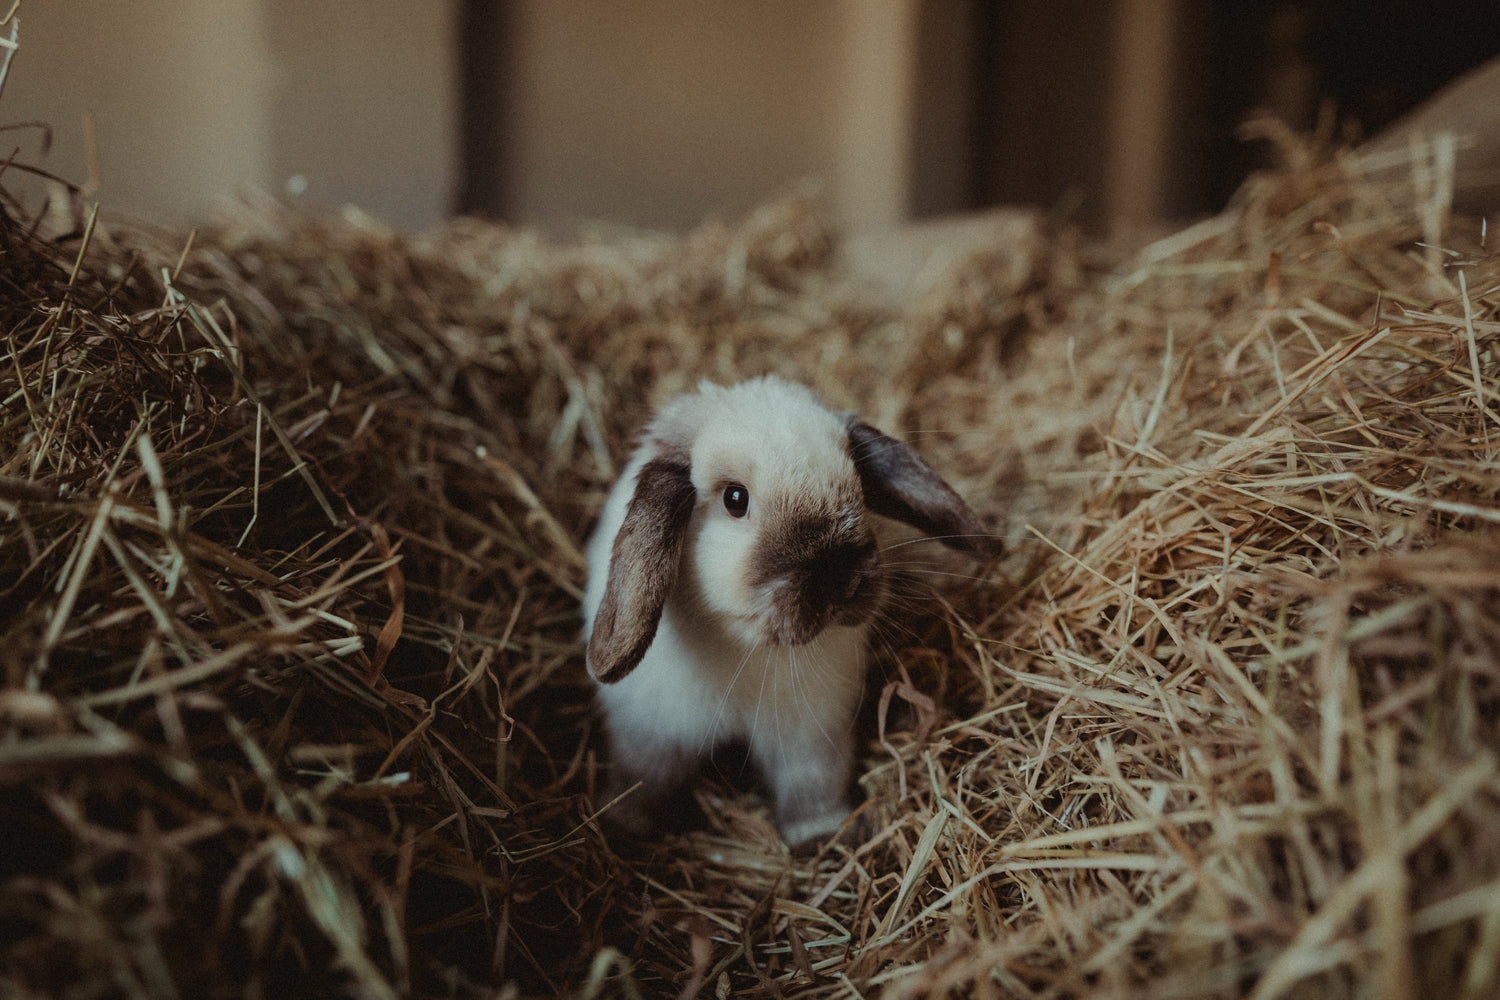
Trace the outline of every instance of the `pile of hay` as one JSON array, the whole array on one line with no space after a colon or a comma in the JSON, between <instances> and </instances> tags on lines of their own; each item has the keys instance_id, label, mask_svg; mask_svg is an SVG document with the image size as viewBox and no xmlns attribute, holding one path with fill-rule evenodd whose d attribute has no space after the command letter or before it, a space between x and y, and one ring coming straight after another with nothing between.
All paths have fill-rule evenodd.
<instances>
[{"instance_id":1,"label":"pile of hay","mask_svg":"<svg viewBox=\"0 0 1500 1000\"><path fill-rule=\"evenodd\" d=\"M262 204L193 235L89 217L67 235L33 233L13 202L0 229L0 609L0 991L17 996L640 996L1405 997L1420 989L1479 999L1500 988L1500 413L1500 270L1475 223L1448 217L1440 157L1424 149L1382 174L1350 154L1297 146L1286 169L1251 181L1228 211L1111 270L1093 266L1065 240L1019 264L1004 246L961 262L918 303L879 306L838 280L834 235L813 206L794 198L681 238L634 236L556 245L528 232L462 221L407 239L354 212L323 218ZM582 541L634 432L653 404L702 375L725 381L766 371L786 373L912 440L1008 541L1006 561L940 578L931 603L881 644L861 773L869 840L790 858L753 783L710 774L704 828L628 851L599 830L600 746L577 636Z\"/></svg>"}]
</instances>

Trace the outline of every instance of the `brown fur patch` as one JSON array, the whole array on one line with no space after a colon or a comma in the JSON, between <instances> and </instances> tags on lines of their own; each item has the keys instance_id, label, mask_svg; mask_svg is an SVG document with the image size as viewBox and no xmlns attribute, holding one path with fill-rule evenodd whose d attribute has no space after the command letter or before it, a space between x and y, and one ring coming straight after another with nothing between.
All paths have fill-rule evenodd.
<instances>
[{"instance_id":1,"label":"brown fur patch","mask_svg":"<svg viewBox=\"0 0 1500 1000\"><path fill-rule=\"evenodd\" d=\"M879 565L874 535L861 516L858 504L849 500L820 502L800 498L776 512L760 540L753 567L756 584L773 588L772 595L773 618L770 638L777 643L796 644L809 641L831 623L859 624L877 609L882 590L879 580Z\"/></svg>"}]
</instances>

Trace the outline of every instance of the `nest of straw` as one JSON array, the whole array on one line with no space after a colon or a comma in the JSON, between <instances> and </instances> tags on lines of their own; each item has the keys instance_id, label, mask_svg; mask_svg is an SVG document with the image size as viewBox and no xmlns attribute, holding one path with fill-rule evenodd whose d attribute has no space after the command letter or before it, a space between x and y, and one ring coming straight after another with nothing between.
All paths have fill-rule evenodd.
<instances>
[{"instance_id":1,"label":"nest of straw","mask_svg":"<svg viewBox=\"0 0 1500 1000\"><path fill-rule=\"evenodd\" d=\"M1383 171L1349 153L1290 143L1287 167L1251 181L1225 213L1106 269L1062 236L1023 260L1004 246L961 261L919 302L876 305L839 280L834 234L814 204L793 198L680 238L627 236L552 244L534 233L464 220L406 238L355 212L323 217L258 203L194 235L87 217L71 233L43 235L9 202L0 231L0 400L0 989L12 996L640 996L1403 997L1421 990L1480 999L1500 987L1500 392L1500 270L1473 221L1448 217L1441 151L1421 150ZM701 376L728 380L771 370L799 379L918 443L1010 545L1001 566L962 569L878 658L860 780L872 837L789 857L754 784L712 774L699 789L706 825L627 852L598 827L599 747L577 634L582 540L635 430L654 403Z\"/></svg>"}]
</instances>

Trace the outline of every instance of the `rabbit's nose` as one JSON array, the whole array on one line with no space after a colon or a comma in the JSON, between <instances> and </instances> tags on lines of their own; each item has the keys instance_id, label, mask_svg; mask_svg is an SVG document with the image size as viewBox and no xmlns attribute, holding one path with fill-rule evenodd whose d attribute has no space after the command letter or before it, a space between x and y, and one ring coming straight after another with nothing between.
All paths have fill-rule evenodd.
<instances>
[{"instance_id":1,"label":"rabbit's nose","mask_svg":"<svg viewBox=\"0 0 1500 1000\"><path fill-rule=\"evenodd\" d=\"M872 546L858 545L843 545L830 548L809 576L808 588L816 603L826 606L846 603L856 598L878 568L878 557Z\"/></svg>"}]
</instances>

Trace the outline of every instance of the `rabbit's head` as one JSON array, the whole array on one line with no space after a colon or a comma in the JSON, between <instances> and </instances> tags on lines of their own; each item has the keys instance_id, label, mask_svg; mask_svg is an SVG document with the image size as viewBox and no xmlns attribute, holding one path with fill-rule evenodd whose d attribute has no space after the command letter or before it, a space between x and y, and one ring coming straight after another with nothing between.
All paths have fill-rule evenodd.
<instances>
[{"instance_id":1,"label":"rabbit's head","mask_svg":"<svg viewBox=\"0 0 1500 1000\"><path fill-rule=\"evenodd\" d=\"M597 681L617 681L636 667L651 644L668 602L689 618L712 620L746 646L805 644L833 626L863 627L877 614L889 588L877 533L880 516L904 522L956 549L984 556L996 547L973 512L913 449L854 418L827 409L808 389L771 376L725 388L707 383L665 405L648 427L627 475L636 478L606 566L590 566L591 573L608 575L589 639L588 668Z\"/></svg>"}]
</instances>

